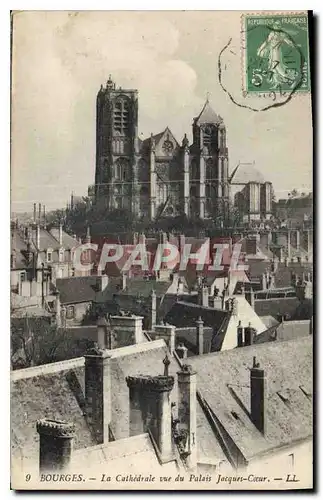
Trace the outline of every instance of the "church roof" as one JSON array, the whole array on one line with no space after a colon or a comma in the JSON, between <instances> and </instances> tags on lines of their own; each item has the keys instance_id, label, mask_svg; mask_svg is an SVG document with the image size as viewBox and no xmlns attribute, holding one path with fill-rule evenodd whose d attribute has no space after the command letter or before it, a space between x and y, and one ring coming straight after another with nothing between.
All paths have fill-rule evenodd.
<instances>
[{"instance_id":1,"label":"church roof","mask_svg":"<svg viewBox=\"0 0 323 500\"><path fill-rule=\"evenodd\" d=\"M255 168L254 163L239 163L232 173L230 179L230 184L247 184L250 182L261 183L265 183L266 181L264 177L261 172Z\"/></svg>"},{"instance_id":2,"label":"church roof","mask_svg":"<svg viewBox=\"0 0 323 500\"><path fill-rule=\"evenodd\" d=\"M222 122L223 121L221 117L215 113L208 100L207 99L200 113L196 119L195 117L195 120L198 125L208 123L215 123L217 124Z\"/></svg>"}]
</instances>

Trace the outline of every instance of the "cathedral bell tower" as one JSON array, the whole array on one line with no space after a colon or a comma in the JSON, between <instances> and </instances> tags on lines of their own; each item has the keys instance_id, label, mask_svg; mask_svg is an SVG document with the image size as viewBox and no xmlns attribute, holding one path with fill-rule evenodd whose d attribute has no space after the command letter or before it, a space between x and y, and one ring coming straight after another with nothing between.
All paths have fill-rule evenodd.
<instances>
[{"instance_id":1,"label":"cathedral bell tower","mask_svg":"<svg viewBox=\"0 0 323 500\"><path fill-rule=\"evenodd\" d=\"M137 168L139 147L138 142L138 94L137 90L117 88L110 75L105 87L101 86L97 96L96 139L96 163L95 186L95 200L98 205L109 210L122 209L136 212L136 192L138 184L138 175Z\"/></svg>"},{"instance_id":2,"label":"cathedral bell tower","mask_svg":"<svg viewBox=\"0 0 323 500\"><path fill-rule=\"evenodd\" d=\"M228 150L226 144L226 129L221 117L217 115L211 107L208 98L200 114L193 122L193 145L192 152L197 165L198 199L199 217L202 219L217 215L224 215L225 210L228 202L229 196L228 167Z\"/></svg>"}]
</instances>

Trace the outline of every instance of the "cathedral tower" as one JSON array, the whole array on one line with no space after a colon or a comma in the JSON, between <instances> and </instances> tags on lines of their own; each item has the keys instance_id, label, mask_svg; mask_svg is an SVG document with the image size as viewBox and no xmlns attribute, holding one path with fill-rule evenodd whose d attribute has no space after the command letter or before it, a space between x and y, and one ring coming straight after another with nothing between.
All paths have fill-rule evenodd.
<instances>
[{"instance_id":1,"label":"cathedral tower","mask_svg":"<svg viewBox=\"0 0 323 500\"><path fill-rule=\"evenodd\" d=\"M195 211L202 220L212 215L224 215L229 196L228 167L228 150L226 144L226 130L222 118L215 113L207 100L200 114L193 122L193 144L191 149L192 161L192 188L194 192L196 201Z\"/></svg>"},{"instance_id":2,"label":"cathedral tower","mask_svg":"<svg viewBox=\"0 0 323 500\"><path fill-rule=\"evenodd\" d=\"M116 87L110 76L105 87L101 86L97 96L96 141L95 199L97 204L110 210L117 209L124 209L136 212L137 197L136 192L137 188L138 138L138 90L128 90Z\"/></svg>"}]
</instances>

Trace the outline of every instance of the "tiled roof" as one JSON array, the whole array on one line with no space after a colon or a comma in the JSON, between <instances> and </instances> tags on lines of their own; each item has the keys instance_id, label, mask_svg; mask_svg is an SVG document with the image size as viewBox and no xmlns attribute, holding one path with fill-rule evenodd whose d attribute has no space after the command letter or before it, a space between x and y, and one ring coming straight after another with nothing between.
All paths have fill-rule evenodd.
<instances>
[{"instance_id":1,"label":"tiled roof","mask_svg":"<svg viewBox=\"0 0 323 500\"><path fill-rule=\"evenodd\" d=\"M58 250L60 247L59 243L50 232L43 228L40 228L40 244L38 250L42 251L46 250L50 248L53 250ZM37 247L36 233L36 229L32 229L31 233L33 244Z\"/></svg>"},{"instance_id":2,"label":"tiled roof","mask_svg":"<svg viewBox=\"0 0 323 500\"><path fill-rule=\"evenodd\" d=\"M197 337L197 332L196 327L192 326L193 327L188 327L176 328L176 345L183 343L188 350L188 354L189 356L198 354ZM213 334L213 328L209 327L203 327L203 353L207 353L211 352L211 345Z\"/></svg>"},{"instance_id":3,"label":"tiled roof","mask_svg":"<svg viewBox=\"0 0 323 500\"><path fill-rule=\"evenodd\" d=\"M306 394L312 394L312 337L308 337L288 342L273 342L245 347L208 355L191 357L189 362L197 372L197 382L199 391L215 415L219 422L233 440L244 457L248 460L273 449L312 436L312 405L311 398ZM250 368L253 362L253 355L265 370L267 379L266 432L264 436L260 433L251 421L248 415L250 408ZM286 397L286 404L278 393Z\"/></svg>"},{"instance_id":4,"label":"tiled roof","mask_svg":"<svg viewBox=\"0 0 323 500\"><path fill-rule=\"evenodd\" d=\"M174 325L177 327L185 327L195 325L196 320L200 317L203 321L205 326L217 329L220 327L229 314L227 311L205 307L193 303L177 301L173 306L166 316L165 320L169 323Z\"/></svg>"},{"instance_id":5,"label":"tiled roof","mask_svg":"<svg viewBox=\"0 0 323 500\"><path fill-rule=\"evenodd\" d=\"M160 297L166 294L171 284L170 282L158 281L139 279L128 279L127 284L125 290L122 290L118 293L121 295L127 295L149 297L154 289L156 296Z\"/></svg>"},{"instance_id":6,"label":"tiled roof","mask_svg":"<svg viewBox=\"0 0 323 500\"><path fill-rule=\"evenodd\" d=\"M154 471L166 474L176 474L176 462L174 461L161 465L158 460L151 440L148 433L135 436L129 437L103 445L94 446L86 449L78 450L72 455L72 467L88 472L93 470L93 475L97 473L100 466L109 468L109 475L117 474L121 471L131 471L131 474L139 474L143 472L143 463L145 467L145 470L150 472Z\"/></svg>"},{"instance_id":7,"label":"tiled roof","mask_svg":"<svg viewBox=\"0 0 323 500\"><path fill-rule=\"evenodd\" d=\"M62 304L69 304L85 302L90 302L94 300L97 292L95 290L98 278L95 276L88 276L84 277L80 277L62 278L56 280L56 287L60 294L60 300Z\"/></svg>"},{"instance_id":8,"label":"tiled roof","mask_svg":"<svg viewBox=\"0 0 323 500\"><path fill-rule=\"evenodd\" d=\"M26 459L36 457L38 453L38 437L35 425L38 418L47 418L70 421L74 423L76 427L75 449L93 446L94 442L89 429L83 416L82 403L84 406L84 357L70 360L11 372L11 403L15 410L12 416L12 427L13 433L12 444L13 454L19 458L21 452L18 448L23 448L23 452ZM111 351L112 401L112 416L111 429L117 439L127 437L129 433L129 392L125 379L128 375L148 374L153 375L162 374L164 367L162 362L167 351L166 345L162 339L157 341L138 344ZM175 374L178 369L178 365L173 357L170 367L170 373ZM177 398L177 386L172 392L173 397Z\"/></svg>"},{"instance_id":9,"label":"tiled roof","mask_svg":"<svg viewBox=\"0 0 323 500\"><path fill-rule=\"evenodd\" d=\"M255 299L255 310L258 316L266 316L270 315L276 318L283 314L287 314L292 318L300 304L299 298L295 297L285 297L287 298L267 299Z\"/></svg>"},{"instance_id":10,"label":"tiled roof","mask_svg":"<svg viewBox=\"0 0 323 500\"><path fill-rule=\"evenodd\" d=\"M210 104L208 100L207 100L204 105L200 113L196 119L195 117L196 124L200 125L201 124L213 124L211 123L217 124L221 123L223 121L221 117L215 113Z\"/></svg>"},{"instance_id":11,"label":"tiled roof","mask_svg":"<svg viewBox=\"0 0 323 500\"><path fill-rule=\"evenodd\" d=\"M273 325L264 332L255 338L255 343L261 343L271 341L287 341L305 337L309 336L310 328L310 320L301 320L299 321L286 321Z\"/></svg>"},{"instance_id":12,"label":"tiled roof","mask_svg":"<svg viewBox=\"0 0 323 500\"><path fill-rule=\"evenodd\" d=\"M78 241L75 239L70 235L64 231L62 231L62 247L66 249L67 250L69 250L79 245ZM57 228L52 228L49 232L59 243L59 229Z\"/></svg>"},{"instance_id":13,"label":"tiled roof","mask_svg":"<svg viewBox=\"0 0 323 500\"><path fill-rule=\"evenodd\" d=\"M242 184L244 185L250 182L260 183L264 183L265 179L261 172L258 171L252 163L240 163L233 171L230 177L230 184Z\"/></svg>"}]
</instances>

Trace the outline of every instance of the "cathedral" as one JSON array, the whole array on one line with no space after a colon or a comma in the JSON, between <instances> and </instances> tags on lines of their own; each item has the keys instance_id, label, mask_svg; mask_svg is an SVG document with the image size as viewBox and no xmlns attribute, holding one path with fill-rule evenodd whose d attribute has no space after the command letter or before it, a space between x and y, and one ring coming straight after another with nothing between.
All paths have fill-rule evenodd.
<instances>
[{"instance_id":1,"label":"cathedral","mask_svg":"<svg viewBox=\"0 0 323 500\"><path fill-rule=\"evenodd\" d=\"M230 182L228 170L228 150L226 140L226 129L222 118L215 113L207 99L200 113L193 121L193 141L191 145L185 133L180 145L169 128L144 140L138 138L138 90L117 88L110 76L105 87L101 86L97 96L96 148L95 200L98 205L108 210L124 209L138 216L152 220L162 216L185 215L189 217L210 218L224 215L230 199Z\"/></svg>"}]
</instances>

